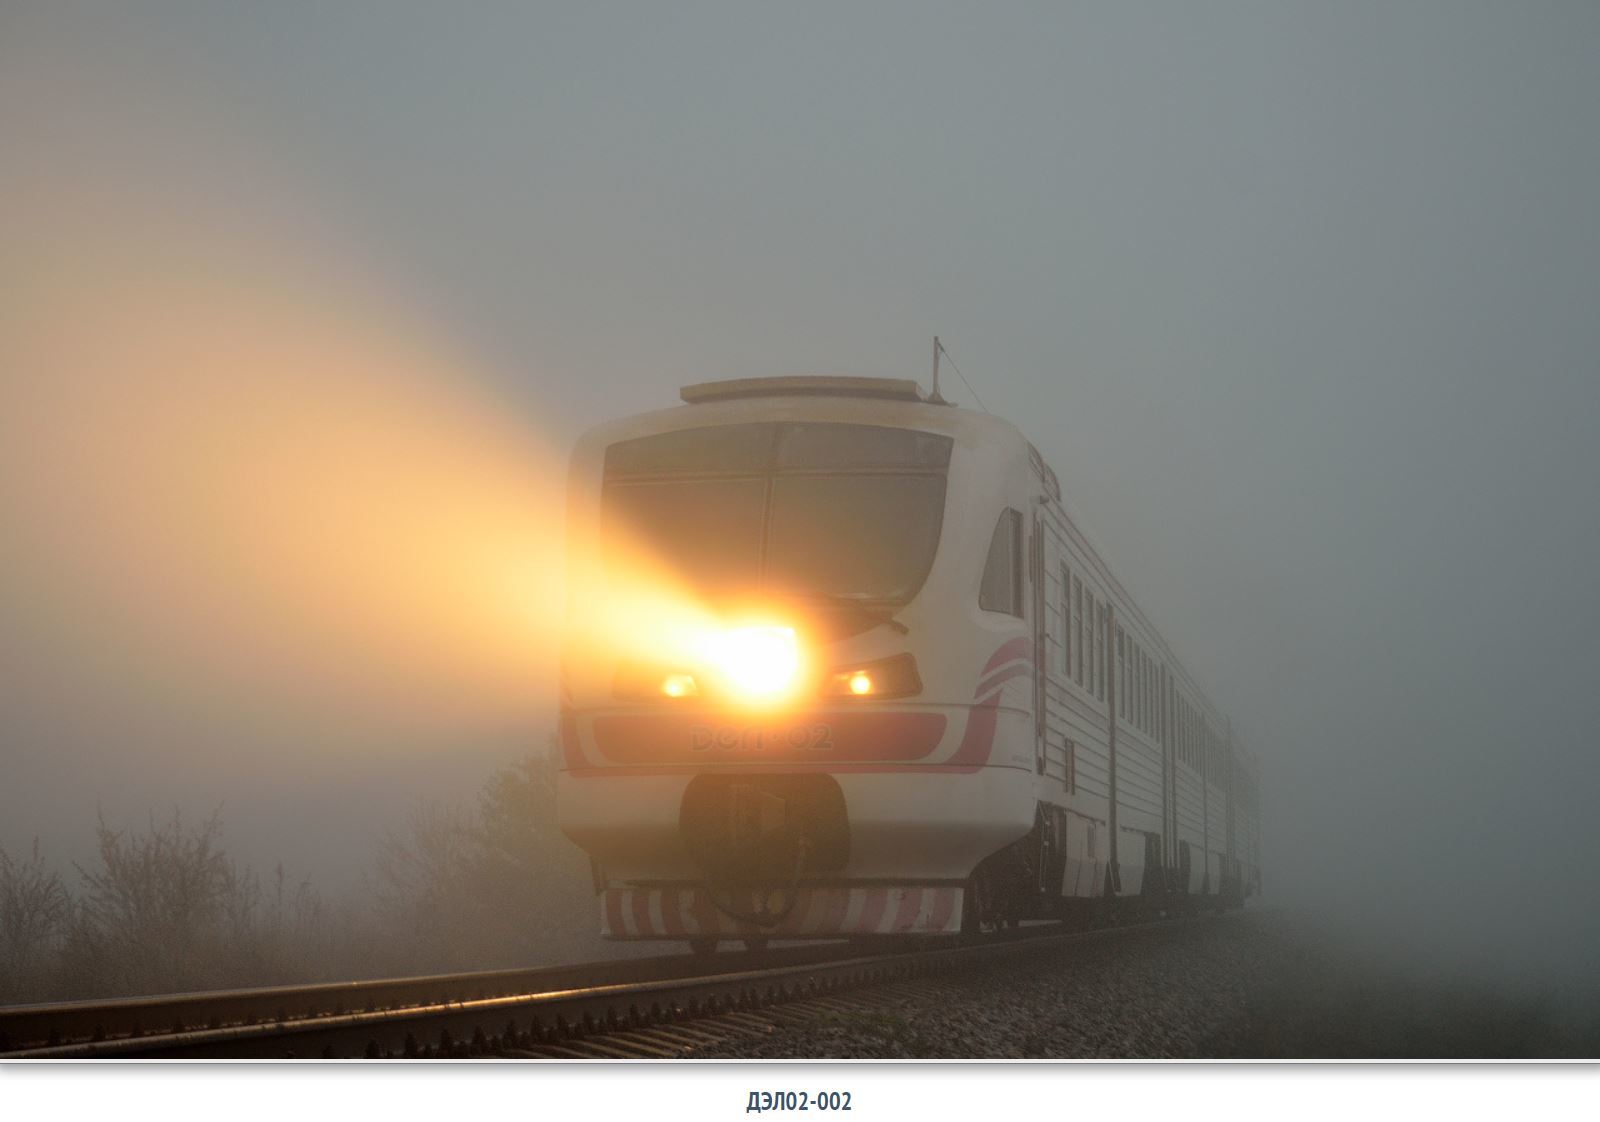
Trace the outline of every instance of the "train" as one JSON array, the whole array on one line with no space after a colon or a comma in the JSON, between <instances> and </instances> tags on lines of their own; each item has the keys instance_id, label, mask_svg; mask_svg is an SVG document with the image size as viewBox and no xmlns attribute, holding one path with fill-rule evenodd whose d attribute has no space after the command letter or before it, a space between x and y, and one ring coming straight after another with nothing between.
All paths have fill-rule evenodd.
<instances>
[{"instance_id":1,"label":"train","mask_svg":"<svg viewBox=\"0 0 1600 1122\"><path fill-rule=\"evenodd\" d=\"M685 385L680 405L598 425L578 439L568 473L569 615L561 659L556 771L559 827L591 857L603 937L686 942L697 951L772 940L956 936L1044 920L1144 910L1241 907L1260 887L1259 765L1067 512L1057 476L1017 426L989 414L949 404L906 379L795 375Z\"/></svg>"}]
</instances>

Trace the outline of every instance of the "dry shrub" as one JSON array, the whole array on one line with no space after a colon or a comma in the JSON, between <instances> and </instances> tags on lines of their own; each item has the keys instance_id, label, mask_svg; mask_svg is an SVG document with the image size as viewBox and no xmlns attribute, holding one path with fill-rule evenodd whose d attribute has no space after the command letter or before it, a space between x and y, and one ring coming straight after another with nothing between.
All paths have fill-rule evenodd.
<instances>
[{"instance_id":1,"label":"dry shrub","mask_svg":"<svg viewBox=\"0 0 1600 1122\"><path fill-rule=\"evenodd\" d=\"M0 850L0 1002L87 998L349 979L386 974L522 966L601 955L586 857L556 827L553 773L543 759L531 758L493 774L473 810L422 801L401 829L380 841L370 899L327 904L306 880L292 881L279 865L268 882L228 859L220 812L192 825L178 812L140 833L111 829L101 817L97 830L97 860L79 872L76 896L43 863L36 843L29 858L17 862Z\"/></svg>"},{"instance_id":2,"label":"dry shrub","mask_svg":"<svg viewBox=\"0 0 1600 1122\"><path fill-rule=\"evenodd\" d=\"M42 998L41 974L59 948L71 908L71 899L58 875L44 866L36 838L28 856L19 862L0 849L0 1002L20 1002Z\"/></svg>"},{"instance_id":3,"label":"dry shrub","mask_svg":"<svg viewBox=\"0 0 1600 1122\"><path fill-rule=\"evenodd\" d=\"M544 759L530 758L493 774L481 793L476 813L427 800L414 806L404 832L385 836L377 859L378 899L385 929L398 937L395 947L404 957L396 967L415 970L478 969L553 961L600 953L587 859L556 827L553 777Z\"/></svg>"}]
</instances>

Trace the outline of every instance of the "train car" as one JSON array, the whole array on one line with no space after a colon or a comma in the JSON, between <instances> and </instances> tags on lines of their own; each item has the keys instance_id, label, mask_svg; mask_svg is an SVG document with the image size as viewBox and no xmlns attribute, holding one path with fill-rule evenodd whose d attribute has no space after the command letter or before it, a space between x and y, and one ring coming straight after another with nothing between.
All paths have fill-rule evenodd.
<instances>
[{"instance_id":1,"label":"train car","mask_svg":"<svg viewBox=\"0 0 1600 1122\"><path fill-rule=\"evenodd\" d=\"M561 828L593 858L603 934L611 938L685 940L702 951L726 940L950 935L1090 909L1238 905L1260 885L1256 763L1065 511L1057 477L1018 429L1004 420L928 399L913 381L795 376L685 386L680 406L598 426L577 443L569 477L570 619L562 666L558 796Z\"/></svg>"}]
</instances>

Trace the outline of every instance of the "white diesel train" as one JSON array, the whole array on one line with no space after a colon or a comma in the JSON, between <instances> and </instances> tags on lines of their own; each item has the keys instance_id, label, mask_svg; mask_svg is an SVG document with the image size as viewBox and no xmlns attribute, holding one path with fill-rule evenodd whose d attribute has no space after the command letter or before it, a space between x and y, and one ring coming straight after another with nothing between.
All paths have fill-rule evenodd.
<instances>
[{"instance_id":1,"label":"white diesel train","mask_svg":"<svg viewBox=\"0 0 1600 1122\"><path fill-rule=\"evenodd\" d=\"M572 634L563 655L558 796L562 829L594 858L603 933L612 938L685 940L703 950L719 940L951 934L1086 909L1238 905L1261 884L1256 764L1066 512L1055 475L1019 430L1002 420L930 400L909 380L807 377L741 380L685 387L682 406L606 424L584 435L574 452L568 493L571 541L599 543L573 560ZM636 576L640 561L693 610L664 613L630 641L595 641L582 634L595 610Z\"/></svg>"}]
</instances>

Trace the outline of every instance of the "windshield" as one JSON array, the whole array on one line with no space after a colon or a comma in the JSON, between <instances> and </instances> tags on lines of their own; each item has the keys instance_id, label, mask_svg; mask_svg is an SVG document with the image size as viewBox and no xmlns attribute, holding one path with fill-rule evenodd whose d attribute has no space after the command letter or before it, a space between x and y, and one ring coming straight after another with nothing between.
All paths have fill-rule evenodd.
<instances>
[{"instance_id":1,"label":"windshield","mask_svg":"<svg viewBox=\"0 0 1600 1122\"><path fill-rule=\"evenodd\" d=\"M602 507L605 530L647 550L690 585L718 593L770 592L904 603L917 593L933 561L942 520L951 439L923 432L876 426L821 424L756 424L686 430L620 443L608 449Z\"/></svg>"}]
</instances>

